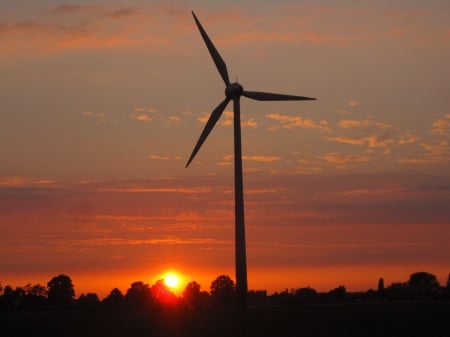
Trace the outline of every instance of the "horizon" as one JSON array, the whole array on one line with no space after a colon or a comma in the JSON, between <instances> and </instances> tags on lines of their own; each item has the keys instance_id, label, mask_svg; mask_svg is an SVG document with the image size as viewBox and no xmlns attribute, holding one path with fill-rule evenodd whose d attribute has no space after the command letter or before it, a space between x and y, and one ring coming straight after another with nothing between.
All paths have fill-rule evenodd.
<instances>
[{"instance_id":1,"label":"horizon","mask_svg":"<svg viewBox=\"0 0 450 337\"><path fill-rule=\"evenodd\" d=\"M55 275L66 274L72 278L78 296L81 289L106 296L115 286L124 292L134 280L152 284L167 270L177 271L187 281L197 281L207 292L212 279L224 273L234 279L234 219L232 153L232 108L228 107L187 171L184 166L209 115L223 97L223 84L190 14L193 9L227 64L230 79L237 78L245 89L318 97L314 102L256 102L245 99L241 103L248 278L249 290L279 291L309 286L321 292L343 285L351 292L375 288L380 277L388 284L406 281L411 273L421 271L433 273L443 285L450 272L450 108L450 71L447 65L450 54L450 4L437 0L388 3L342 1L338 6L323 2L302 1L212 3L195 0L192 9L179 0L171 3L131 1L77 1L77 5L47 0L24 7L11 0L0 4L0 67L5 80L0 83L0 156L0 280L3 286L46 282Z\"/></svg>"}]
</instances>

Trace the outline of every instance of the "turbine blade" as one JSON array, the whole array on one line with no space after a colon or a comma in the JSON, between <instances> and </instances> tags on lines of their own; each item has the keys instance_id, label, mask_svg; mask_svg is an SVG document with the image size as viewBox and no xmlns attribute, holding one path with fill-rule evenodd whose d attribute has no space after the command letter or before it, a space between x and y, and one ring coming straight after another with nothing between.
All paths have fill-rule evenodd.
<instances>
[{"instance_id":1,"label":"turbine blade","mask_svg":"<svg viewBox=\"0 0 450 337\"><path fill-rule=\"evenodd\" d=\"M243 91L242 95L249 98L261 101L273 101L294 100L316 100L316 98L312 98L308 97L291 95L279 94L263 92L249 91Z\"/></svg>"},{"instance_id":2,"label":"turbine blade","mask_svg":"<svg viewBox=\"0 0 450 337\"><path fill-rule=\"evenodd\" d=\"M229 85L231 83L230 82L226 65L224 61L211 41L206 32L197 18L194 12L192 10L192 13L198 28L209 51L218 70L222 78L225 83L225 85Z\"/></svg>"},{"instance_id":3,"label":"turbine blade","mask_svg":"<svg viewBox=\"0 0 450 337\"><path fill-rule=\"evenodd\" d=\"M222 102L215 108L211 114L209 119L206 124L201 134L185 167L187 168L199 150L211 131L219 119L228 103L229 103L230 99L227 98Z\"/></svg>"}]
</instances>

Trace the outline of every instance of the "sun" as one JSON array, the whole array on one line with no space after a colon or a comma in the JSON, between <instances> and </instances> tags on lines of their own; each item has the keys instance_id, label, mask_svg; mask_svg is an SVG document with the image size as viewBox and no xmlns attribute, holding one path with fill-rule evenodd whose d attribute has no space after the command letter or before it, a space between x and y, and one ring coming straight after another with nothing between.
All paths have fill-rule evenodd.
<instances>
[{"instance_id":1,"label":"sun","mask_svg":"<svg viewBox=\"0 0 450 337\"><path fill-rule=\"evenodd\" d=\"M180 278L177 274L173 272L168 272L164 277L164 282L168 287L173 289L177 289L180 283Z\"/></svg>"}]
</instances>

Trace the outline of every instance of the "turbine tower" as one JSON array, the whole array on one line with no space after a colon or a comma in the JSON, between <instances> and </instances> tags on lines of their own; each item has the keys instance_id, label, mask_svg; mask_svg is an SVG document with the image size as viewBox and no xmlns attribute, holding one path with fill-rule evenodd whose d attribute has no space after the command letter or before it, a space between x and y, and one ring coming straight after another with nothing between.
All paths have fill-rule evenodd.
<instances>
[{"instance_id":1,"label":"turbine tower","mask_svg":"<svg viewBox=\"0 0 450 337\"><path fill-rule=\"evenodd\" d=\"M261 101L283 101L306 100L316 100L313 98L299 96L244 90L242 86L237 82L233 83L230 82L226 64L211 41L206 32L197 18L194 12L192 12L195 22L214 62L225 84L225 98L212 112L198 140L186 165L186 169L192 161L213 128L221 116L227 105L231 100L233 101L234 115L234 166L235 188L235 254L236 286L236 305L238 309L247 309L247 294L248 290L247 283L246 250L245 235L244 208L243 187L242 161L241 138L240 111L240 100L241 96Z\"/></svg>"}]
</instances>

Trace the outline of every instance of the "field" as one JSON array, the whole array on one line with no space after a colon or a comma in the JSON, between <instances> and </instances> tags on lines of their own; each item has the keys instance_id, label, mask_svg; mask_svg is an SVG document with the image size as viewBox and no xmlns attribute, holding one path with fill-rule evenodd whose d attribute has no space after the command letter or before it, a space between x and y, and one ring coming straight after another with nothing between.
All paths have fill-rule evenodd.
<instances>
[{"instance_id":1,"label":"field","mask_svg":"<svg viewBox=\"0 0 450 337\"><path fill-rule=\"evenodd\" d=\"M229 309L193 310L169 310L152 312L101 310L86 311L81 310L53 311L0 311L1 335L6 337L13 336L79 337L102 336L116 337L173 336L228 336L232 337L247 336L381 336L413 336L436 337L450 336L450 301L434 301L430 302L367 303L323 305L305 305L255 308L244 311Z\"/></svg>"}]
</instances>

